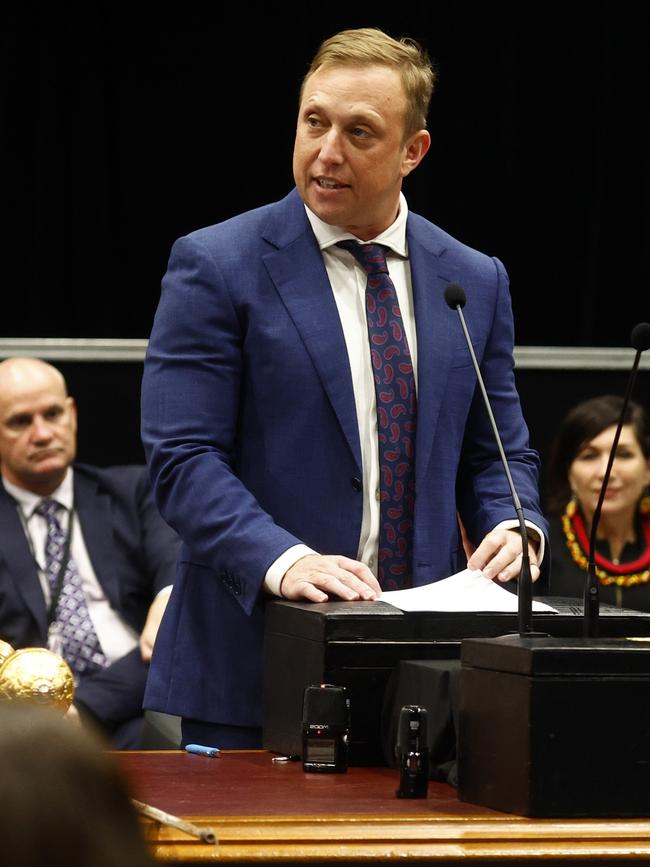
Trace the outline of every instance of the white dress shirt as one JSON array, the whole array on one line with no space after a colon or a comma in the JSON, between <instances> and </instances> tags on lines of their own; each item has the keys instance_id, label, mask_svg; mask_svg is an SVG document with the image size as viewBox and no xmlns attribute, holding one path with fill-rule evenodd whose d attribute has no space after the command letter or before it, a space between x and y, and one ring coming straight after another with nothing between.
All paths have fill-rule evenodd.
<instances>
[{"instance_id":1,"label":"white dress shirt","mask_svg":"<svg viewBox=\"0 0 650 867\"><path fill-rule=\"evenodd\" d=\"M81 579L89 614L105 656L110 664L137 647L139 635L111 606L95 574L84 540L81 526L75 510L70 556L74 561ZM70 514L73 504L73 469L69 468L61 485L48 497L44 498L2 479L5 489L19 505L21 518L33 556L38 568L39 578L47 606L51 597L49 582L45 570L45 547L47 539L47 522L45 517L37 514L34 510L45 499L53 499L66 508L59 516L63 531L67 532Z\"/></svg>"}]
</instances>

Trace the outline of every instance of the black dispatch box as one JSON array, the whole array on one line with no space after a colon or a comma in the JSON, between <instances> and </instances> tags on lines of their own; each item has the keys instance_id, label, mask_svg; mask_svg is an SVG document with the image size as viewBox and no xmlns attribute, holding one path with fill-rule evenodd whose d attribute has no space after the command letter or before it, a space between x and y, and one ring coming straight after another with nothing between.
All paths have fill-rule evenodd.
<instances>
[{"instance_id":1,"label":"black dispatch box","mask_svg":"<svg viewBox=\"0 0 650 867\"><path fill-rule=\"evenodd\" d=\"M644 817L650 815L650 640L530 638L524 635L492 639L472 639L462 643L461 659L458 758L458 792L460 800L526 816L563 818L588 817Z\"/></svg>"},{"instance_id":2,"label":"black dispatch box","mask_svg":"<svg viewBox=\"0 0 650 867\"><path fill-rule=\"evenodd\" d=\"M266 610L264 666L264 719L263 744L266 749L288 755L302 756L301 728L304 688L309 685L327 683L346 687L351 702L350 765L384 765L381 743L381 719L385 688L394 667L402 659L459 659L461 640L468 638L487 638L518 632L517 615L491 612L403 612L383 602L332 602L315 604L270 600ZM534 628L557 637L579 637L583 631L582 606L577 599L546 598L546 602L558 610L558 614L534 614ZM650 615L603 605L601 609L600 632L604 636L650 635Z\"/></svg>"}]
</instances>

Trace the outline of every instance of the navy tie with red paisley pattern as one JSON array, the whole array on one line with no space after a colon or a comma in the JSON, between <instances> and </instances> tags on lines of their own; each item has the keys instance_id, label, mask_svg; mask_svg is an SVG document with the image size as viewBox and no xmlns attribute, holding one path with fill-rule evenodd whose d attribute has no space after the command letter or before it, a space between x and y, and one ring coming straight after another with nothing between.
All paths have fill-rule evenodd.
<instances>
[{"instance_id":1,"label":"navy tie with red paisley pattern","mask_svg":"<svg viewBox=\"0 0 650 867\"><path fill-rule=\"evenodd\" d=\"M383 244L360 244L350 239L337 244L355 257L367 274L366 309L371 360L375 384L378 432L380 483L380 519L378 573L379 583L385 591L411 586L413 525L415 501L415 442L417 403L412 361L395 288L389 275Z\"/></svg>"}]
</instances>

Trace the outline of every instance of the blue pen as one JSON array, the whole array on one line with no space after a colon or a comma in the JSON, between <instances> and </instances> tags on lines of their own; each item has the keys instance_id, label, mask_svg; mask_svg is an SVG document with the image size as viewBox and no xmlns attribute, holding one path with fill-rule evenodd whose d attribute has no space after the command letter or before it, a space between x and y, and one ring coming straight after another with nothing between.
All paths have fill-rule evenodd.
<instances>
[{"instance_id":1,"label":"blue pen","mask_svg":"<svg viewBox=\"0 0 650 867\"><path fill-rule=\"evenodd\" d=\"M219 748L196 744L189 744L184 748L187 752L210 757L214 757L218 756L220 752Z\"/></svg>"}]
</instances>

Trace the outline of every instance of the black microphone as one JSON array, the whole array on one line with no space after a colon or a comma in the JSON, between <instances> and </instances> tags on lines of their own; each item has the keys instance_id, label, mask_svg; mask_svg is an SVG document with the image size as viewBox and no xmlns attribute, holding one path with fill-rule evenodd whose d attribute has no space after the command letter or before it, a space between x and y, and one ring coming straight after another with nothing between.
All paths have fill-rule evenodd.
<instances>
[{"instance_id":1,"label":"black microphone","mask_svg":"<svg viewBox=\"0 0 650 867\"><path fill-rule=\"evenodd\" d=\"M400 783L395 795L399 798L427 798L429 775L429 749L427 739L427 708L412 704L402 706L399 717L397 741L395 748L395 753L400 774Z\"/></svg>"},{"instance_id":2,"label":"black microphone","mask_svg":"<svg viewBox=\"0 0 650 867\"><path fill-rule=\"evenodd\" d=\"M533 635L532 622L532 583L528 545L528 534L522 507L516 491L495 419L462 310L466 302L466 292L459 284L449 283L444 292L445 300L449 307L457 310L469 352L471 356L480 388L510 489L515 510L519 523L522 546L522 563L518 586L518 617L519 635Z\"/></svg>"},{"instance_id":3,"label":"black microphone","mask_svg":"<svg viewBox=\"0 0 650 867\"><path fill-rule=\"evenodd\" d=\"M636 376L641 354L650 347L650 323L638 323L632 330L630 338L631 345L636 351L634 362L630 373L621 411L608 459L596 507L592 521L589 543L589 551L587 572L584 591L584 636L589 637L596 637L598 633L599 603L599 584L596 572L595 556L596 536L602 508L620 436Z\"/></svg>"}]
</instances>

